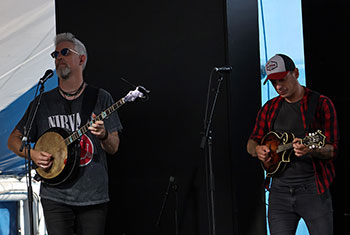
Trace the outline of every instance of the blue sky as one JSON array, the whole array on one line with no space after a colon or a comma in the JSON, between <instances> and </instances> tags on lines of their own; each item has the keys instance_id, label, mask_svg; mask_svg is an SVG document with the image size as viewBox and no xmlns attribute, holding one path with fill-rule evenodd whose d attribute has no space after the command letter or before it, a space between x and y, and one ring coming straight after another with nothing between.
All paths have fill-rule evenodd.
<instances>
[{"instance_id":1,"label":"blue sky","mask_svg":"<svg viewBox=\"0 0 350 235\"><path fill-rule=\"evenodd\" d=\"M292 58L299 69L300 75L299 80L302 85L306 84L305 79L304 56L304 51L301 2L300 0L257 0L259 5L259 24L260 56L261 65L263 66L269 58L278 53L286 54ZM266 102L269 99L277 95L270 83L269 82L264 86L261 82L262 90L262 104Z\"/></svg>"}]
</instances>

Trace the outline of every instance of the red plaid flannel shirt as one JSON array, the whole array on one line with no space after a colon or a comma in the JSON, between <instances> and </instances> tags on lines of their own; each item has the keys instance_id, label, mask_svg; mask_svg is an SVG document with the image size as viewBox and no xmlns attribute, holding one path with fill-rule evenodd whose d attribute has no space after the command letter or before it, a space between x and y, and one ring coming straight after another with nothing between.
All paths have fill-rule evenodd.
<instances>
[{"instance_id":1,"label":"red plaid flannel shirt","mask_svg":"<svg viewBox=\"0 0 350 235\"><path fill-rule=\"evenodd\" d=\"M315 116L309 127L309 132L313 132L320 129L326 137L326 144L331 144L334 148L334 156L336 156L338 149L339 135L336 111L332 102L329 98L323 95L320 95L317 106ZM273 128L273 124L276 118L283 99L280 95L270 100L259 110L253 131L249 137L259 143L260 143L263 137ZM318 193L321 194L330 186L335 177L334 158L328 160L324 160L313 158L313 165L315 172L315 177ZM308 109L308 100L311 90L305 87L305 94L301 101L301 112L305 131L306 129L305 115Z\"/></svg>"}]
</instances>

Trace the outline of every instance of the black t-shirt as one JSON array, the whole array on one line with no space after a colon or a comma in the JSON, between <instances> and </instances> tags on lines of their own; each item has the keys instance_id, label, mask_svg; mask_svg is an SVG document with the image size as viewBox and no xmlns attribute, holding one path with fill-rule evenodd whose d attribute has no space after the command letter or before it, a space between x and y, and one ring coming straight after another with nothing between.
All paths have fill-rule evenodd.
<instances>
[{"instance_id":1,"label":"black t-shirt","mask_svg":"<svg viewBox=\"0 0 350 235\"><path fill-rule=\"evenodd\" d=\"M310 155L305 155L301 157L296 157L293 152L291 155L291 161L281 173L274 176L273 181L275 183L279 183L291 185L296 185L306 183L314 180L314 174L315 174L313 166L312 159ZM303 124L300 106L300 102L290 103L283 101L283 102L274 123L274 130L281 133L285 132L292 133L299 138L305 138L305 130Z\"/></svg>"},{"instance_id":2,"label":"black t-shirt","mask_svg":"<svg viewBox=\"0 0 350 235\"><path fill-rule=\"evenodd\" d=\"M106 153L102 148L99 140L89 131L81 137L80 144L81 148L80 159L80 166L77 178L67 186L64 182L62 185L52 186L42 183L40 191L40 196L44 198L71 205L81 206L99 204L109 201L108 186L108 175ZM60 94L57 88L43 94L41 101L30 135L32 141L36 142L39 137L49 128L56 127L67 129L72 132L77 130L86 123L82 123L82 104L85 92L75 100L69 101L63 98ZM114 103L111 95L103 89L99 89L96 103L93 112L97 115L108 108ZM121 131L122 127L117 112L113 112L110 116L103 120L106 129L110 132ZM23 133L23 128L26 122L29 110L29 107L25 114L16 127Z\"/></svg>"}]
</instances>

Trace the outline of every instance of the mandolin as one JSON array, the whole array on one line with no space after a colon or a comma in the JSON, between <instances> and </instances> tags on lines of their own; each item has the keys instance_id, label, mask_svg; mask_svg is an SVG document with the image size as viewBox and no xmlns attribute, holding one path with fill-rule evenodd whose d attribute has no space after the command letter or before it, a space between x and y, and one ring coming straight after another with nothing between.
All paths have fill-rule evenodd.
<instances>
[{"instance_id":1,"label":"mandolin","mask_svg":"<svg viewBox=\"0 0 350 235\"><path fill-rule=\"evenodd\" d=\"M44 151L52 154L53 160L52 166L46 169L42 168L36 168L37 175L36 178L49 185L58 185L63 183L74 177L80 164L80 160L78 152L80 147L79 143L79 139L87 132L89 127L98 120L103 120L127 102L132 102L139 98L146 98L146 93L150 92L139 85L135 90L129 92L127 95L116 102L104 111L99 114L96 118L88 122L77 130L72 133L65 129L56 127L49 129L40 136L34 147L35 150Z\"/></svg>"},{"instance_id":2,"label":"mandolin","mask_svg":"<svg viewBox=\"0 0 350 235\"><path fill-rule=\"evenodd\" d=\"M269 155L272 159L268 162L261 162L263 167L266 172L266 177L271 177L283 171L286 166L290 161L293 150L293 144L292 142L295 137L293 133L286 133L288 132L281 133L277 133L273 131L269 131L262 139L261 144L268 146L270 150ZM305 137L301 141L304 145L310 148L321 148L325 145L325 141L326 137L321 133L323 132L319 130L313 133L310 133Z\"/></svg>"}]
</instances>

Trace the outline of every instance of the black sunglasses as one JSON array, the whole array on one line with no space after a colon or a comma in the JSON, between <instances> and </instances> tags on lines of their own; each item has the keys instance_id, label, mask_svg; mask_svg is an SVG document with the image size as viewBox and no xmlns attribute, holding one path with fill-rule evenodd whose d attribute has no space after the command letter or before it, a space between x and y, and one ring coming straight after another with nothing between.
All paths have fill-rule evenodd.
<instances>
[{"instance_id":1,"label":"black sunglasses","mask_svg":"<svg viewBox=\"0 0 350 235\"><path fill-rule=\"evenodd\" d=\"M55 51L50 54L52 58L57 59L57 57L58 57L60 53L64 56L68 56L70 51L71 52L72 52L78 55L81 55L78 52L72 49L68 48L64 48L59 52L60 51Z\"/></svg>"}]
</instances>

